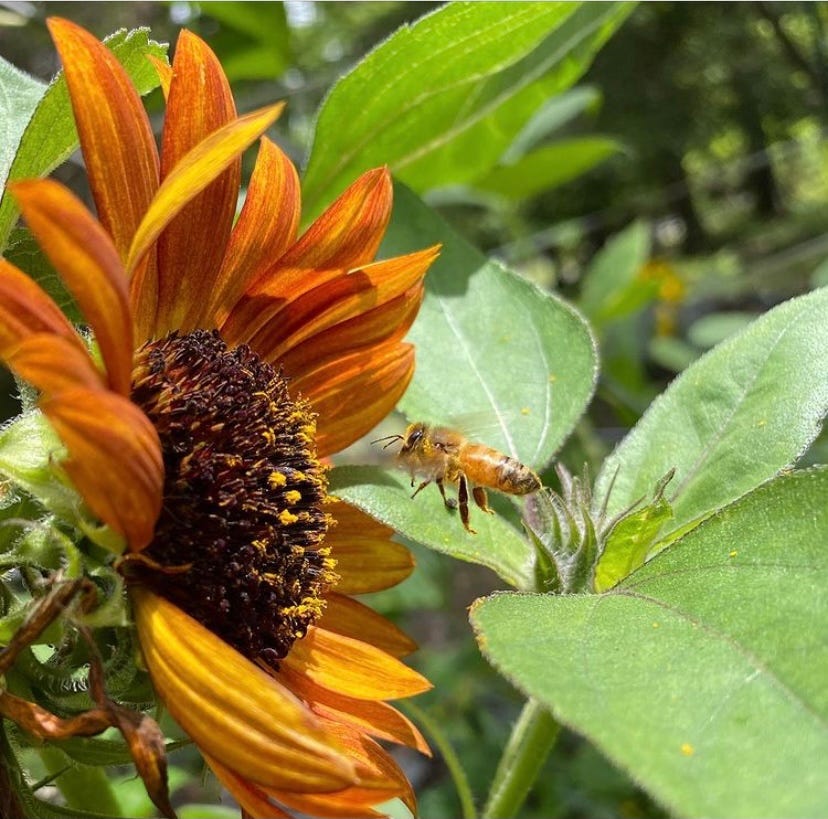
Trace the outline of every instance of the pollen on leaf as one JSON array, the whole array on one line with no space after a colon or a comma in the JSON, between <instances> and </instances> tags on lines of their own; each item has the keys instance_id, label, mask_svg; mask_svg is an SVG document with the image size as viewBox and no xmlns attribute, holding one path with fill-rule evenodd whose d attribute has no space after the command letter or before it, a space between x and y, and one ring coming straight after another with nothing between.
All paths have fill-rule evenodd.
<instances>
[{"instance_id":1,"label":"pollen on leaf","mask_svg":"<svg viewBox=\"0 0 828 819\"><path fill-rule=\"evenodd\" d=\"M694 747L689 743L684 743L682 744L680 749L682 754L686 756L692 756L695 752Z\"/></svg>"}]
</instances>

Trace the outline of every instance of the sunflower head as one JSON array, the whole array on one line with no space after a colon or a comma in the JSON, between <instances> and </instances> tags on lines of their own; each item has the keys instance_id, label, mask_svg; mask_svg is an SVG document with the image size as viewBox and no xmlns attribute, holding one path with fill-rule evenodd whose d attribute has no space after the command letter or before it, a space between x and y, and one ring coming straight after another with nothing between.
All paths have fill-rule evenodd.
<instances>
[{"instance_id":1,"label":"sunflower head","mask_svg":"<svg viewBox=\"0 0 828 819\"><path fill-rule=\"evenodd\" d=\"M423 297L423 277L438 248L380 261L374 259L389 220L392 190L387 168L365 172L300 236L298 175L288 157L264 137L239 217L240 153L262 135L282 109L278 104L239 117L221 66L204 42L186 31L179 38L172 68L158 65L167 105L160 153L138 94L111 53L89 33L62 19L48 22L63 64L97 216L55 181L33 180L11 186L27 222L85 315L98 356L42 290L12 264L0 266L0 358L40 392L39 406L69 453L61 465L92 515L122 537L126 552L121 561L143 654L157 694L200 749L216 774L251 816L282 816L287 809L328 816L371 815L374 804L397 795L413 806L410 784L378 738L428 751L418 730L386 701L425 691L429 684L400 661L414 646L399 630L348 595L392 586L412 570L408 552L390 541L391 532L356 510L327 498L324 459L356 440L392 409L414 372L413 348L403 340Z\"/></svg>"}]
</instances>

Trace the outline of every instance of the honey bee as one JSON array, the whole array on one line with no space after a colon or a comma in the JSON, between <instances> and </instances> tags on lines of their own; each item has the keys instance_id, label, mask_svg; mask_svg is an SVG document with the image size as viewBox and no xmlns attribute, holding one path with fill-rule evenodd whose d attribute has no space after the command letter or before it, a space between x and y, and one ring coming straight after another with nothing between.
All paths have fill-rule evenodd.
<instances>
[{"instance_id":1,"label":"honey bee","mask_svg":"<svg viewBox=\"0 0 828 819\"><path fill-rule=\"evenodd\" d=\"M447 427L432 426L420 422L410 424L403 435L390 435L371 443L386 441L385 448L397 441L403 442L396 459L410 471L412 488L418 475L422 480L411 497L415 496L432 482L436 484L447 507L451 509L458 507L464 528L471 534L477 534L469 525L469 486L476 505L486 513L495 514L488 506L486 487L506 494L523 495L538 491L542 485L539 477L534 471L517 460L483 444L471 442L460 432ZM457 502L446 497L444 482L458 484Z\"/></svg>"}]
</instances>

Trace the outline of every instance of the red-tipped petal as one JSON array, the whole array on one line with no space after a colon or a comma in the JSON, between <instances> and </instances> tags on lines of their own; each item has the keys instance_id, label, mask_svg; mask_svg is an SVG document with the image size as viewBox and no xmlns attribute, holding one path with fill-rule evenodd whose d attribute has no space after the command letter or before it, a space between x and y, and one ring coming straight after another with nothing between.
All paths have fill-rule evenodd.
<instances>
[{"instance_id":1,"label":"red-tipped petal","mask_svg":"<svg viewBox=\"0 0 828 819\"><path fill-rule=\"evenodd\" d=\"M15 347L9 349L6 358L9 367L21 378L47 395L55 395L66 390L82 387L94 391L105 389L104 377L85 350L74 342L54 334L41 333L28 336Z\"/></svg>"},{"instance_id":2,"label":"red-tipped petal","mask_svg":"<svg viewBox=\"0 0 828 819\"><path fill-rule=\"evenodd\" d=\"M246 341L273 318L284 306L305 292L321 285L345 271L368 263L374 258L390 218L393 192L390 176L385 167L364 174L343 193L339 198L270 269L264 270L250 285L230 314L223 328L223 335L235 343Z\"/></svg>"},{"instance_id":3,"label":"red-tipped petal","mask_svg":"<svg viewBox=\"0 0 828 819\"><path fill-rule=\"evenodd\" d=\"M296 237L300 216L300 189L298 175L293 164L280 148L267 138L263 138L240 216L233 230L216 287L213 305L220 310L223 318L239 297L249 281L280 257Z\"/></svg>"},{"instance_id":4,"label":"red-tipped petal","mask_svg":"<svg viewBox=\"0 0 828 819\"><path fill-rule=\"evenodd\" d=\"M135 232L158 186L158 155L151 127L139 96L126 73L111 52L91 34L68 20L53 17L46 21L62 60L87 171L100 220L112 237L121 259L125 259Z\"/></svg>"},{"instance_id":5,"label":"red-tipped petal","mask_svg":"<svg viewBox=\"0 0 828 819\"><path fill-rule=\"evenodd\" d=\"M15 346L27 336L37 333L52 333L66 339L83 350L82 342L72 326L49 295L25 273L0 257L0 358L10 346Z\"/></svg>"},{"instance_id":6,"label":"red-tipped petal","mask_svg":"<svg viewBox=\"0 0 828 819\"><path fill-rule=\"evenodd\" d=\"M414 348L410 345L393 342L364 352L360 351L329 361L297 378L292 387L294 393L305 396L319 415L317 445L320 456L324 457L339 451L360 438L391 412L406 389L414 370Z\"/></svg>"},{"instance_id":7,"label":"red-tipped petal","mask_svg":"<svg viewBox=\"0 0 828 819\"><path fill-rule=\"evenodd\" d=\"M187 204L167 226L158 241L159 295L159 321L163 326L187 331L197 326L205 326L206 309L211 301L233 221L240 184L241 160L237 152L222 173ZM204 139L236 118L236 111L228 81L215 55L205 42L187 30L183 30L177 40L161 150L161 177L164 181L181 160ZM181 297L186 287L187 297Z\"/></svg>"},{"instance_id":8,"label":"red-tipped petal","mask_svg":"<svg viewBox=\"0 0 828 819\"><path fill-rule=\"evenodd\" d=\"M242 116L213 132L185 155L165 178L136 231L130 250L126 267L128 273L135 269L166 227L188 203L234 162L239 154L261 135L263 131L273 123L283 108L283 102ZM185 278L183 284L193 286L196 293L200 292L197 283ZM186 289L175 297L186 302L190 294ZM193 271L189 279L196 279L199 271ZM157 330L164 332L165 328L161 326Z\"/></svg>"},{"instance_id":9,"label":"red-tipped petal","mask_svg":"<svg viewBox=\"0 0 828 819\"><path fill-rule=\"evenodd\" d=\"M294 378L328 360L404 338L417 316L424 294L424 285L418 284L385 304L339 323L309 338L279 355L278 360L287 375Z\"/></svg>"},{"instance_id":10,"label":"red-tipped petal","mask_svg":"<svg viewBox=\"0 0 828 819\"><path fill-rule=\"evenodd\" d=\"M93 330L102 355L112 389L123 395L129 395L132 364L132 324L129 307L127 281L117 252L110 237L79 199L63 186L53 180L33 180L14 184L11 188L31 229L77 302Z\"/></svg>"},{"instance_id":11,"label":"red-tipped petal","mask_svg":"<svg viewBox=\"0 0 828 819\"><path fill-rule=\"evenodd\" d=\"M249 339L249 345L267 360L280 360L284 353L305 340L339 323L363 314L396 298L421 282L426 271L437 255L439 248L435 247L402 257L397 257L348 271L321 285L305 292L289 302L280 314Z\"/></svg>"},{"instance_id":12,"label":"red-tipped petal","mask_svg":"<svg viewBox=\"0 0 828 819\"><path fill-rule=\"evenodd\" d=\"M41 402L41 408L54 427L69 452L70 458L61 464L94 514L125 538L133 551L142 549L151 541L155 522L160 511L164 472L159 441L155 429L140 409L125 398L113 393L79 388L62 392Z\"/></svg>"}]
</instances>

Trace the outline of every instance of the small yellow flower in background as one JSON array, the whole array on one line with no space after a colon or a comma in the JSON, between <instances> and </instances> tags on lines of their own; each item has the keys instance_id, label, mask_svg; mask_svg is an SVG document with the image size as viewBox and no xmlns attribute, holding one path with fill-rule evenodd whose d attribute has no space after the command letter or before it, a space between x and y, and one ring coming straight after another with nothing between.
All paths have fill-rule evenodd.
<instances>
[{"instance_id":1,"label":"small yellow flower in background","mask_svg":"<svg viewBox=\"0 0 828 819\"><path fill-rule=\"evenodd\" d=\"M385 168L365 173L299 238L299 177L279 147L263 137L243 208L234 224L241 169L240 154L278 117L279 104L239 117L225 75L207 44L185 30L179 38L172 68L158 66L167 103L160 155L138 94L111 53L88 32L65 20L51 19L48 24L62 60L98 218L56 181L32 180L10 186L30 227L81 308L94 334L103 370L49 296L23 272L0 259L0 359L40 391L40 406L70 453L61 465L95 515L125 539L123 565L145 661L159 697L199 747L217 776L251 816L283 816L290 810L327 816L374 816L371 806L395 796L415 805L407 778L377 739L429 751L418 730L387 701L423 692L430 684L399 660L415 647L396 627L350 596L393 586L410 573L412 559L387 528L326 495L324 459L361 437L394 407L413 374L413 348L402 341L420 306L425 273L438 249L373 262L391 213L391 181Z\"/></svg>"}]
</instances>

